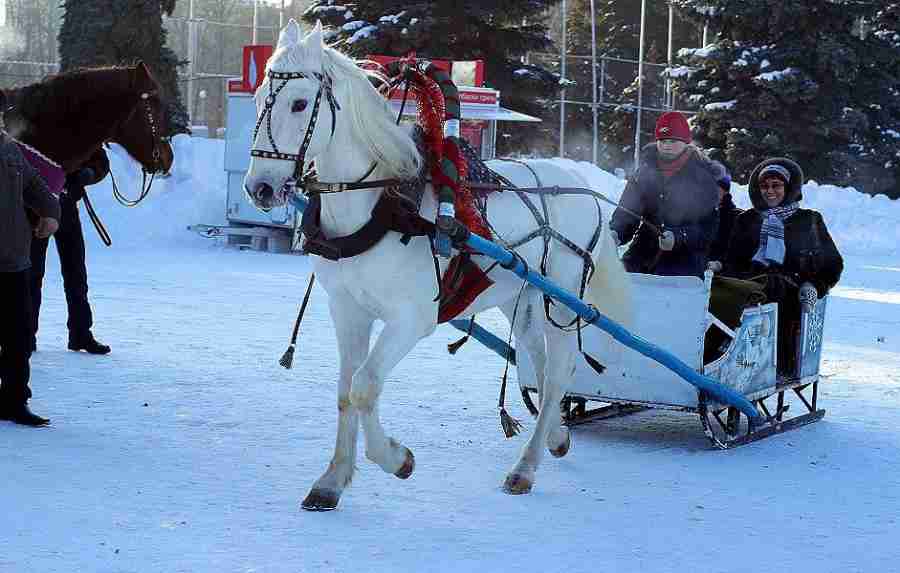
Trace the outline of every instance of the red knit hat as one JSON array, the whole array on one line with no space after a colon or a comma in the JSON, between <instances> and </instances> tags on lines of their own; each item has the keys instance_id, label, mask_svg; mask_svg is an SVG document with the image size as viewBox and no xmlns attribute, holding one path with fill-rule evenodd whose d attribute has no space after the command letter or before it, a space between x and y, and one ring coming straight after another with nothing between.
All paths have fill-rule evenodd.
<instances>
[{"instance_id":1,"label":"red knit hat","mask_svg":"<svg viewBox=\"0 0 900 573\"><path fill-rule=\"evenodd\" d=\"M656 124L655 133L656 140L665 139L673 139L682 141L686 143L691 143L692 139L690 127L684 115L675 111L669 111L660 116Z\"/></svg>"}]
</instances>

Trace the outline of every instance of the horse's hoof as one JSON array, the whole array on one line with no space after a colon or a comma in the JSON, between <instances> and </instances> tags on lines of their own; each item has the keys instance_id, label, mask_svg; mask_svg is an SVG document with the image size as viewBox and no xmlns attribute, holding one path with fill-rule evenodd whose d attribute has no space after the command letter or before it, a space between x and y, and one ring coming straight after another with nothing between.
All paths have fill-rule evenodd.
<instances>
[{"instance_id":1,"label":"horse's hoof","mask_svg":"<svg viewBox=\"0 0 900 573\"><path fill-rule=\"evenodd\" d=\"M562 444L555 448L549 448L550 454L556 458L561 458L565 456L569 452L571 445L571 433L568 431L566 431L565 436L565 440Z\"/></svg>"},{"instance_id":2,"label":"horse's hoof","mask_svg":"<svg viewBox=\"0 0 900 573\"><path fill-rule=\"evenodd\" d=\"M506 479L503 488L504 492L511 495L521 495L530 493L533 485L530 479L528 479L519 474L509 474Z\"/></svg>"},{"instance_id":3,"label":"horse's hoof","mask_svg":"<svg viewBox=\"0 0 900 573\"><path fill-rule=\"evenodd\" d=\"M406 458L403 464L394 474L397 477L404 480L409 478L413 474L415 467L415 459L413 453L408 448L404 448L406 452Z\"/></svg>"},{"instance_id":4,"label":"horse's hoof","mask_svg":"<svg viewBox=\"0 0 900 573\"><path fill-rule=\"evenodd\" d=\"M331 511L336 509L341 495L337 492L332 490L312 489L301 504L301 508L308 511Z\"/></svg>"}]
</instances>

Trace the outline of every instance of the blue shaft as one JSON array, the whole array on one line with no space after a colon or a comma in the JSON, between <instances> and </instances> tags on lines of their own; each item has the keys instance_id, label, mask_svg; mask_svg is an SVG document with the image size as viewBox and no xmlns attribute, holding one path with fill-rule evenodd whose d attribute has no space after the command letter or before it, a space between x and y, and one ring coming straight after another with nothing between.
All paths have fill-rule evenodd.
<instances>
[{"instance_id":1,"label":"blue shaft","mask_svg":"<svg viewBox=\"0 0 900 573\"><path fill-rule=\"evenodd\" d=\"M556 300L564 304L588 323L593 324L606 332L619 342L670 369L680 377L720 403L736 407L755 422L761 421L761 416L754 405L742 395L720 384L710 377L700 374L671 353L632 333L586 304L570 292L557 286L543 276L528 269L506 249L471 232L466 243L472 249L496 260L503 266ZM307 200L298 194L292 194L291 203L299 210L305 209ZM473 330L473 336L480 340L484 335Z\"/></svg>"},{"instance_id":2,"label":"blue shaft","mask_svg":"<svg viewBox=\"0 0 900 573\"><path fill-rule=\"evenodd\" d=\"M508 356L511 364L516 366L516 353L515 349L510 347L506 340L502 339L480 325L476 323L472 326L471 337L477 340L486 347L494 352L504 359ZM450 325L463 332L468 332L469 328L469 319L456 319L448 321Z\"/></svg>"}]
</instances>

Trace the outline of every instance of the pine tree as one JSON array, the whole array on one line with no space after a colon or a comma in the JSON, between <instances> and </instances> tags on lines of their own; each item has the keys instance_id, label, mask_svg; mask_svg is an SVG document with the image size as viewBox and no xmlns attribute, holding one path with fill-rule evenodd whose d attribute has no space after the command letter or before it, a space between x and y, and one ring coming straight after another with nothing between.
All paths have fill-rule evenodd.
<instances>
[{"instance_id":1,"label":"pine tree","mask_svg":"<svg viewBox=\"0 0 900 573\"><path fill-rule=\"evenodd\" d=\"M168 117L169 135L187 132L189 120L182 102L177 80L177 70L187 62L177 60L177 56L166 46L166 32L162 26L162 13L171 14L177 0L65 0L63 20L59 35L60 69L64 71L82 67L109 65L128 65L140 60L147 64L162 87L168 101Z\"/></svg>"},{"instance_id":2,"label":"pine tree","mask_svg":"<svg viewBox=\"0 0 900 573\"><path fill-rule=\"evenodd\" d=\"M542 124L499 123L498 154L525 152L551 153L555 148L556 136L551 114L555 105L553 98L558 88L558 76L542 66L525 64L521 61L529 51L545 51L553 48L544 21L547 8L556 3L552 0L436 0L384 0L361 3L350 7L332 0L320 0L312 5L303 16L310 24L318 20L331 27L329 41L339 41L338 48L355 57L377 54L402 56L414 51L418 57L455 60L484 60L486 86L500 90L504 107L546 119Z\"/></svg>"},{"instance_id":3,"label":"pine tree","mask_svg":"<svg viewBox=\"0 0 900 573\"><path fill-rule=\"evenodd\" d=\"M845 0L681 0L683 7L709 19L719 31L715 43L702 50L686 50L681 53L691 70L676 81L678 92L701 107L694 123L710 152L731 164L737 178L745 180L754 165L766 157L780 154L798 160L811 180L841 185L855 185L868 192L895 192L900 169L897 143L900 139L900 52L895 41L897 6L894 2L879 12L878 4ZM877 33L865 33L865 22L874 22Z\"/></svg>"}]
</instances>

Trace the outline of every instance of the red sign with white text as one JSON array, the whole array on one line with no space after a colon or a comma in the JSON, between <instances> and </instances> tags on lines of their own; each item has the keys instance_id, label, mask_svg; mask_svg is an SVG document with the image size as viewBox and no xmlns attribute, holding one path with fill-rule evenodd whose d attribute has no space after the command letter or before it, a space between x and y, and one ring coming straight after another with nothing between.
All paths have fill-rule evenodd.
<instances>
[{"instance_id":1,"label":"red sign with white text","mask_svg":"<svg viewBox=\"0 0 900 573\"><path fill-rule=\"evenodd\" d=\"M253 94L265 78L265 68L268 60L274 51L274 47L269 45L248 45L243 47L242 80L244 90Z\"/></svg>"}]
</instances>

